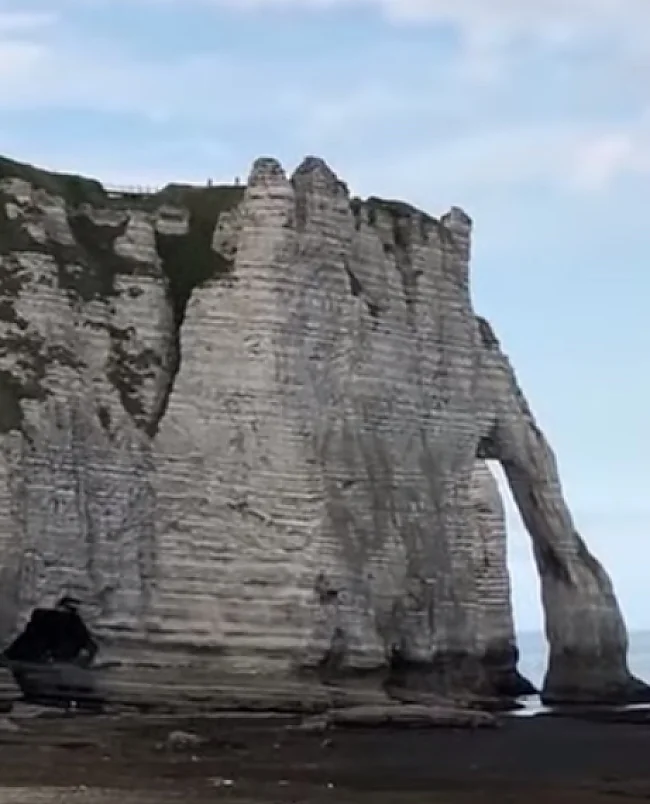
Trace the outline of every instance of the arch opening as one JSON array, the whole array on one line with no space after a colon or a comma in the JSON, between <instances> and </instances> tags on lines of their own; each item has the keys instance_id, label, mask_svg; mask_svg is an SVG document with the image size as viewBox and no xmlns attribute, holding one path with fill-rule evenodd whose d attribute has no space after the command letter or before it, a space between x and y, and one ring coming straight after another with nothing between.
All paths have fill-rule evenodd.
<instances>
[{"instance_id":1,"label":"arch opening","mask_svg":"<svg viewBox=\"0 0 650 804\"><path fill-rule=\"evenodd\" d=\"M496 479L505 513L506 547L506 562L509 581L509 593L516 640L519 653L518 670L540 690L542 687L547 666L549 649L544 630L544 617L539 576L534 559L532 543L518 508L515 502L504 471L498 460L486 460L488 467Z\"/></svg>"}]
</instances>

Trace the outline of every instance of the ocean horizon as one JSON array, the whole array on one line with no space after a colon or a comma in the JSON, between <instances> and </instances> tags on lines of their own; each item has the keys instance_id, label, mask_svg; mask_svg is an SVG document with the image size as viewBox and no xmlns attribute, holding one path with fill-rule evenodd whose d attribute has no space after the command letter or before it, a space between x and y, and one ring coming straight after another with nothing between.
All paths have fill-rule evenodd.
<instances>
[{"instance_id":1,"label":"ocean horizon","mask_svg":"<svg viewBox=\"0 0 650 804\"><path fill-rule=\"evenodd\" d=\"M546 670L548 654L548 647L544 633L540 631L521 631L517 635L520 657L518 667L521 673L533 683L536 687L541 688ZM629 664L631 672L642 680L650 683L650 630L637 630L629 632Z\"/></svg>"}]
</instances>

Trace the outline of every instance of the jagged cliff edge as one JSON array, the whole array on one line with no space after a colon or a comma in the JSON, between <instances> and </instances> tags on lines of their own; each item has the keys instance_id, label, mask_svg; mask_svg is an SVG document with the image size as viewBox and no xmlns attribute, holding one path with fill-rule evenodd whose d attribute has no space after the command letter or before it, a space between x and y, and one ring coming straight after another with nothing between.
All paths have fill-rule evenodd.
<instances>
[{"instance_id":1,"label":"jagged cliff edge","mask_svg":"<svg viewBox=\"0 0 650 804\"><path fill-rule=\"evenodd\" d=\"M401 202L350 199L347 189L320 159L307 158L289 180L275 159L257 159L246 187L170 188L146 198L110 198L98 183L0 160L0 516L1 628L6 641L23 626L32 609L68 593L84 600L83 613L103 643L105 653L123 662L109 683L122 695L151 696L147 672L187 701L209 696L228 683L243 699L272 690L278 701L313 694L323 678L380 677L401 685L447 690L521 692L505 555L505 529L499 492L483 460L500 460L532 540L541 580L550 659L543 693L547 700L635 700L647 695L647 687L630 675L626 664L627 636L610 580L575 530L561 490L555 460L489 324L474 314L469 293L471 219L456 207L439 221Z\"/></svg>"}]
</instances>

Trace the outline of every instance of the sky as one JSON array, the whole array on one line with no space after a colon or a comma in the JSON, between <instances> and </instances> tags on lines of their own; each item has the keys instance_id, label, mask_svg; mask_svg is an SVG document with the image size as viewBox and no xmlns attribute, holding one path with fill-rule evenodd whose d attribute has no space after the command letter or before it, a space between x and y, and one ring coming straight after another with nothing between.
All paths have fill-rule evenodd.
<instances>
[{"instance_id":1,"label":"sky","mask_svg":"<svg viewBox=\"0 0 650 804\"><path fill-rule=\"evenodd\" d=\"M650 628L649 455L650 329L645 316L650 293L648 210L650 206L650 0L0 0L0 153L49 168L92 175L109 184L158 186L170 181L226 181L246 176L255 156L276 155L290 171L306 154L322 155L357 194L404 198L438 215L456 203L475 220L472 269L473 294L476 310L490 319L516 367L527 396L558 457L562 481L580 533L611 574L630 629ZM527 534L508 496L509 548L517 625L522 630L541 628L539 593Z\"/></svg>"}]
</instances>

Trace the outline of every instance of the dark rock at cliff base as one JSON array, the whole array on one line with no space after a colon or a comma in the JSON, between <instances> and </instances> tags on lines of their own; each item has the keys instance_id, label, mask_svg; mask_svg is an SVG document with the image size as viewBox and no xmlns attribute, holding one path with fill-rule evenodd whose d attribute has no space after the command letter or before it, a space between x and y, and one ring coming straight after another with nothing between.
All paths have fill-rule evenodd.
<instances>
[{"instance_id":1,"label":"dark rock at cliff base","mask_svg":"<svg viewBox=\"0 0 650 804\"><path fill-rule=\"evenodd\" d=\"M101 702L96 683L97 673L92 665L97 651L97 646L86 625L69 598L63 598L53 610L41 608L34 610L25 628L2 654L2 659L21 691L23 700L29 703L67 707L71 705L97 710L101 708Z\"/></svg>"},{"instance_id":2,"label":"dark rock at cliff base","mask_svg":"<svg viewBox=\"0 0 650 804\"><path fill-rule=\"evenodd\" d=\"M483 665L485 669L489 686L497 696L516 698L537 695L539 691L533 684L518 671L517 667L519 656L517 648L512 644L502 649L495 647L486 653L483 659Z\"/></svg>"},{"instance_id":3,"label":"dark rock at cliff base","mask_svg":"<svg viewBox=\"0 0 650 804\"><path fill-rule=\"evenodd\" d=\"M396 728L494 728L499 725L498 720L489 713L448 705L429 706L420 704L386 704L351 707L340 709L332 709L323 715L303 723L302 729L309 730L325 729L331 727L348 728L373 727Z\"/></svg>"},{"instance_id":4,"label":"dark rock at cliff base","mask_svg":"<svg viewBox=\"0 0 650 804\"><path fill-rule=\"evenodd\" d=\"M589 705L618 706L628 704L650 703L650 686L642 681L622 675L617 679L614 672L608 672L607 668L596 665L588 668L582 663L577 668L575 660L566 659L564 663L552 660L540 697L544 704L550 706L580 706Z\"/></svg>"}]
</instances>

